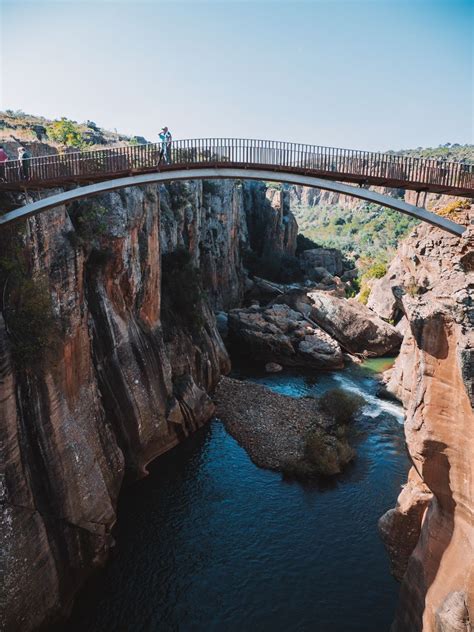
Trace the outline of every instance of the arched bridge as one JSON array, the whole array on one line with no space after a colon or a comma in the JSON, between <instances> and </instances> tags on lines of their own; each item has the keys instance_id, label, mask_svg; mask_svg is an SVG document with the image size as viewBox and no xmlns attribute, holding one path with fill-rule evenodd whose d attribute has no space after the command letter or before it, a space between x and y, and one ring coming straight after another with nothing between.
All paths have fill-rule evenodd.
<instances>
[{"instance_id":1,"label":"arched bridge","mask_svg":"<svg viewBox=\"0 0 474 632\"><path fill-rule=\"evenodd\" d=\"M160 144L133 145L36 157L22 161L9 161L4 164L0 187L0 191L41 191L49 188L66 187L67 191L41 199L0 216L0 226L77 199L124 187L185 179L241 178L284 182L330 190L368 200L406 213L458 235L464 232L464 227L428 211L395 198L371 191L364 187L371 185L469 197L474 197L474 166L469 164L421 159L398 155L269 141L221 138L173 141L166 149Z\"/></svg>"}]
</instances>

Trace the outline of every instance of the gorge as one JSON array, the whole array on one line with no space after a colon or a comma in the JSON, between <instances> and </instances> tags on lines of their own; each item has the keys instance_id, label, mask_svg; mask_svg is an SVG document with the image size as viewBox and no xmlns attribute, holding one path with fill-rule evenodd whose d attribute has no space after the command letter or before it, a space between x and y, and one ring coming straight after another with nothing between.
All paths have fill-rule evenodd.
<instances>
[{"instance_id":1,"label":"gorge","mask_svg":"<svg viewBox=\"0 0 474 632\"><path fill-rule=\"evenodd\" d=\"M209 502L192 487L220 478L221 457L243 474L246 486L239 488L237 471L225 479L225 493L210 486L208 492L231 504L243 532L251 510L243 497L261 486L269 495L259 503L260 516L272 516L272 501L282 514L286 505L308 529L305 501L321 504L323 515L341 526L362 479L368 484L359 512L373 510L359 537L373 537L349 562L358 570L366 559L372 560L385 596L373 618L374 632L394 620L393 631L468 632L474 618L473 423L473 210L470 204L456 211L456 220L469 227L461 239L423 225L402 243L386 275L373 282L367 307L345 297L351 267L341 268L337 253L325 252L307 291L294 288L281 274L294 265L298 228L290 206L290 190L244 181L192 181L122 190L47 212L0 233L3 297L0 324L0 394L5 474L2 519L6 630L26 630L51 625L71 610L73 599L92 571L104 565L112 548L120 493L124 498L117 528L119 553L110 566L123 579L134 560L124 559L124 543L137 528L128 512L146 521L147 496L139 506L132 497L141 484L171 509L168 517L159 513L156 524L179 550L187 539L172 533L181 500L172 486L190 480L189 511ZM245 376L289 395L319 394L341 381L356 389L365 384L369 405L360 423L361 445L355 465L329 491L316 493L295 482L287 488L276 474L257 469L218 423L199 430L215 413L214 390L232 365L221 334L223 323L242 351L248 344L261 369L270 360L288 368L273 377ZM387 611L396 602L396 589L381 559L374 521L393 503L406 473L398 405L376 398L377 384L355 362L370 340L376 356L401 351L386 379L386 393L402 401L406 411L405 432L412 466L396 506L380 519L380 529L402 589L397 614ZM267 567L266 581L279 570L296 582L280 549L268 549L280 563L273 567L259 548L247 551ZM308 571L313 534L306 534L295 568ZM225 506L211 527L207 547L216 546L226 513ZM225 629L238 629L234 611L222 593ZM342 546L344 528L333 543L319 515L319 527L325 547ZM309 625L316 612L310 609L298 623L290 609L285 627ZM335 371L316 374L313 385L294 372L322 368ZM248 571L235 550L228 562L244 575ZM263 629L256 600L250 611L254 629ZM363 573L340 582L347 594L352 582L363 583ZM298 538L290 520L273 523L275 531L286 528ZM80 626L88 611L76 611L70 625ZM322 623L333 621L338 606L333 601ZM209 585L222 580L215 568L204 578ZM209 524L203 508L197 523L203 532ZM272 277L273 287L261 286L262 270ZM162 629L172 629L178 615L171 612ZM327 575L311 576L315 593ZM361 629L344 619L337 630ZM279 585L275 597L281 601L290 589ZM448 199L436 196L433 205L445 206ZM371 328L349 330L359 320ZM343 554L333 563L343 574ZM166 540L152 554L165 554ZM266 621L279 621L271 607ZM182 586L170 583L168 589L179 594ZM153 471L148 480L129 485ZM198 533L186 531L192 544ZM369 420L375 410L378 426ZM239 494L227 496L234 485ZM144 596L153 587L144 583Z\"/></svg>"}]
</instances>

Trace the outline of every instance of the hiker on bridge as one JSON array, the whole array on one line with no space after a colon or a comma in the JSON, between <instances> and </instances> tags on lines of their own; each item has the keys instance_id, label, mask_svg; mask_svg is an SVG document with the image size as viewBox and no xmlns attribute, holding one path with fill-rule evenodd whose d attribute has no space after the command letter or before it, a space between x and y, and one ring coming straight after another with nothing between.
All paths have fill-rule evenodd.
<instances>
[{"instance_id":1,"label":"hiker on bridge","mask_svg":"<svg viewBox=\"0 0 474 632\"><path fill-rule=\"evenodd\" d=\"M164 160L166 164L170 164L171 161L170 156L170 151L172 140L172 135L167 126L164 126L159 133L159 137L161 141L161 150L160 161Z\"/></svg>"},{"instance_id":2,"label":"hiker on bridge","mask_svg":"<svg viewBox=\"0 0 474 632\"><path fill-rule=\"evenodd\" d=\"M18 149L18 159L20 162L19 168L21 179L25 180L29 180L29 172L30 166L29 159L32 157L29 151L25 147L21 146Z\"/></svg>"}]
</instances>

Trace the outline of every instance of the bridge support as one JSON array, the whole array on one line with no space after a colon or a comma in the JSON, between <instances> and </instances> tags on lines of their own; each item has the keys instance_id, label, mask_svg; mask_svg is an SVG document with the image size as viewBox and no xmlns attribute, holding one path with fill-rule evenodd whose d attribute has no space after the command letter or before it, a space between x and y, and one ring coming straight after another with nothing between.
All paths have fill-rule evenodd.
<instances>
[{"instance_id":1,"label":"bridge support","mask_svg":"<svg viewBox=\"0 0 474 632\"><path fill-rule=\"evenodd\" d=\"M460 236L465 232L465 227L425 209L379 193L358 187L307 175L296 174L255 168L219 167L209 168L198 168L143 174L101 182L66 191L31 203L0 216L0 228L5 225L19 220L26 219L46 210L80 199L127 187L168 182L177 180L202 179L239 179L273 181L322 189L332 191L372 202L385 207L391 208L442 229L454 235Z\"/></svg>"}]
</instances>

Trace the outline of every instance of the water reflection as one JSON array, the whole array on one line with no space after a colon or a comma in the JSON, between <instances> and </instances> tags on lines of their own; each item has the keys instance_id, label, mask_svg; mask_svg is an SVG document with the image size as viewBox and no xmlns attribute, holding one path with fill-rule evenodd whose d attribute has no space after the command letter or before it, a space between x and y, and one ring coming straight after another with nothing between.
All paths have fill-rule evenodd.
<instances>
[{"instance_id":1,"label":"water reflection","mask_svg":"<svg viewBox=\"0 0 474 632\"><path fill-rule=\"evenodd\" d=\"M343 374L345 387L361 389L370 400L356 424L357 461L346 473L328 485L302 486L298 483L284 481L279 474L257 468L217 420L154 463L149 478L139 482L124 494L120 505L116 549L109 565L83 594L65 630L97 632L123 630L128 632L199 631L234 632L251 631L385 632L390 627L399 588L390 575L388 561L376 529L377 518L394 503L407 471L399 407L395 412L375 397L377 382L363 370ZM295 396L318 394L340 383L341 373L307 376L284 374L251 377L281 392Z\"/></svg>"}]
</instances>

